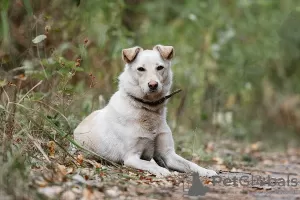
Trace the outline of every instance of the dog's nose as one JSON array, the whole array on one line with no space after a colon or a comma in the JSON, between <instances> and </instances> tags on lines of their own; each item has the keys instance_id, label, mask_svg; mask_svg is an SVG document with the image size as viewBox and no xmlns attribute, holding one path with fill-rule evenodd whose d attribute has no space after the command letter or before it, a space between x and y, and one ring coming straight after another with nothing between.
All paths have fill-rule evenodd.
<instances>
[{"instance_id":1,"label":"dog's nose","mask_svg":"<svg viewBox=\"0 0 300 200\"><path fill-rule=\"evenodd\" d=\"M158 85L158 82L154 81L151 81L148 83L148 87L152 90L153 90L157 89Z\"/></svg>"}]
</instances>

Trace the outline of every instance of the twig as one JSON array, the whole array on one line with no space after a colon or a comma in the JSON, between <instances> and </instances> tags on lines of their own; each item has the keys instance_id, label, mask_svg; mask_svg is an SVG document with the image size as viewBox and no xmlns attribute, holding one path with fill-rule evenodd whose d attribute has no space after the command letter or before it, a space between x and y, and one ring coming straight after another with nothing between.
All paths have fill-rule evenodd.
<instances>
[{"instance_id":1,"label":"twig","mask_svg":"<svg viewBox=\"0 0 300 200\"><path fill-rule=\"evenodd\" d=\"M2 88L5 94L9 104L10 100L9 96L3 86ZM8 107L8 104L7 105Z\"/></svg>"},{"instance_id":2,"label":"twig","mask_svg":"<svg viewBox=\"0 0 300 200\"><path fill-rule=\"evenodd\" d=\"M4 134L5 132L3 141L4 145L3 144L4 152L6 152L9 147L10 143L11 145L11 141L13 138L14 125L15 121L16 105L13 104L11 110L8 115L6 119L7 122L5 127ZM19 87L15 88L12 88L12 101L8 102L7 106L7 110L9 110L9 104L13 102L16 102L18 90ZM5 157L4 159L6 159L6 154Z\"/></svg>"},{"instance_id":3,"label":"twig","mask_svg":"<svg viewBox=\"0 0 300 200\"><path fill-rule=\"evenodd\" d=\"M51 162L49 158L45 152L42 148L40 144L38 144L34 138L28 133L27 132L27 136L32 140L34 144L39 150L48 162L48 163L52 163Z\"/></svg>"},{"instance_id":4,"label":"twig","mask_svg":"<svg viewBox=\"0 0 300 200\"><path fill-rule=\"evenodd\" d=\"M42 80L39 82L26 93L18 102L19 105L23 99L33 90L40 85L43 81Z\"/></svg>"}]
</instances>

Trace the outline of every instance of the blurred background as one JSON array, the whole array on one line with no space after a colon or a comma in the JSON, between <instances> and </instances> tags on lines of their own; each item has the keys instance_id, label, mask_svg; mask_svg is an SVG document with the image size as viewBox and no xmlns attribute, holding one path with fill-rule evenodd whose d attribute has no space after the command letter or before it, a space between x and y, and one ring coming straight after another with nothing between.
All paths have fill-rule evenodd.
<instances>
[{"instance_id":1,"label":"blurred background","mask_svg":"<svg viewBox=\"0 0 300 200\"><path fill-rule=\"evenodd\" d=\"M72 134L72 130L84 117L94 110L105 106L111 96L117 89L117 78L125 66L121 59L121 49L137 45L147 49L157 44L174 45L176 55L173 61L174 81L173 89L183 89L182 93L173 97L168 104L168 121L174 133L177 147L189 149L200 149L204 141L226 138L235 141L248 142L261 141L273 148L299 144L300 126L300 67L300 6L298 0L224 0L220 1L180 0L149 1L145 0L93 0L88 1L72 0L61 1L57 0L1 0L0 5L1 16L0 37L0 72L1 120L0 130L3 134L2 143L8 144L26 140L28 132L33 138L53 138L60 142L59 136Z\"/></svg>"}]
</instances>

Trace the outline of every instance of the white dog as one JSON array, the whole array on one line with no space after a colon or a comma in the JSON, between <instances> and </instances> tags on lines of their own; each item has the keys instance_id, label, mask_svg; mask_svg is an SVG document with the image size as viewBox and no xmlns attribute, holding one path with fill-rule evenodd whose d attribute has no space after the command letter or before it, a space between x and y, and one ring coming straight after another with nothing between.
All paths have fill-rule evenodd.
<instances>
[{"instance_id":1,"label":"white dog","mask_svg":"<svg viewBox=\"0 0 300 200\"><path fill-rule=\"evenodd\" d=\"M151 50L144 50L139 47L128 48L122 51L122 57L126 64L124 72L119 77L119 89L111 98L107 106L100 110L94 112L84 119L74 131L75 140L85 147L95 152L106 159L114 162L123 163L127 166L147 171L158 176L166 176L170 175L170 169L182 172L195 172L202 176L212 176L217 175L215 171L203 168L181 157L175 153L173 140L171 131L166 121L166 105L172 82L171 60L174 55L174 50L172 46L167 46L157 45ZM152 158L156 162L149 162Z\"/></svg>"}]
</instances>

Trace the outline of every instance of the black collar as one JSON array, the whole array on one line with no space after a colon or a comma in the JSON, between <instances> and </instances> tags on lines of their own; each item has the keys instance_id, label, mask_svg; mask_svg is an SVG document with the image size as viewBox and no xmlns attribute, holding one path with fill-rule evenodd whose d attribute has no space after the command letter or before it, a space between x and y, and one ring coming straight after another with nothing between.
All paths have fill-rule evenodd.
<instances>
[{"instance_id":1,"label":"black collar","mask_svg":"<svg viewBox=\"0 0 300 200\"><path fill-rule=\"evenodd\" d=\"M175 91L170 94L165 96L158 100L154 101L150 101L139 98L129 94L128 95L136 101L140 102L141 103L145 104L149 106L157 106L163 103L168 99L173 96L173 95L178 93L182 91L183 90L179 89Z\"/></svg>"}]
</instances>

